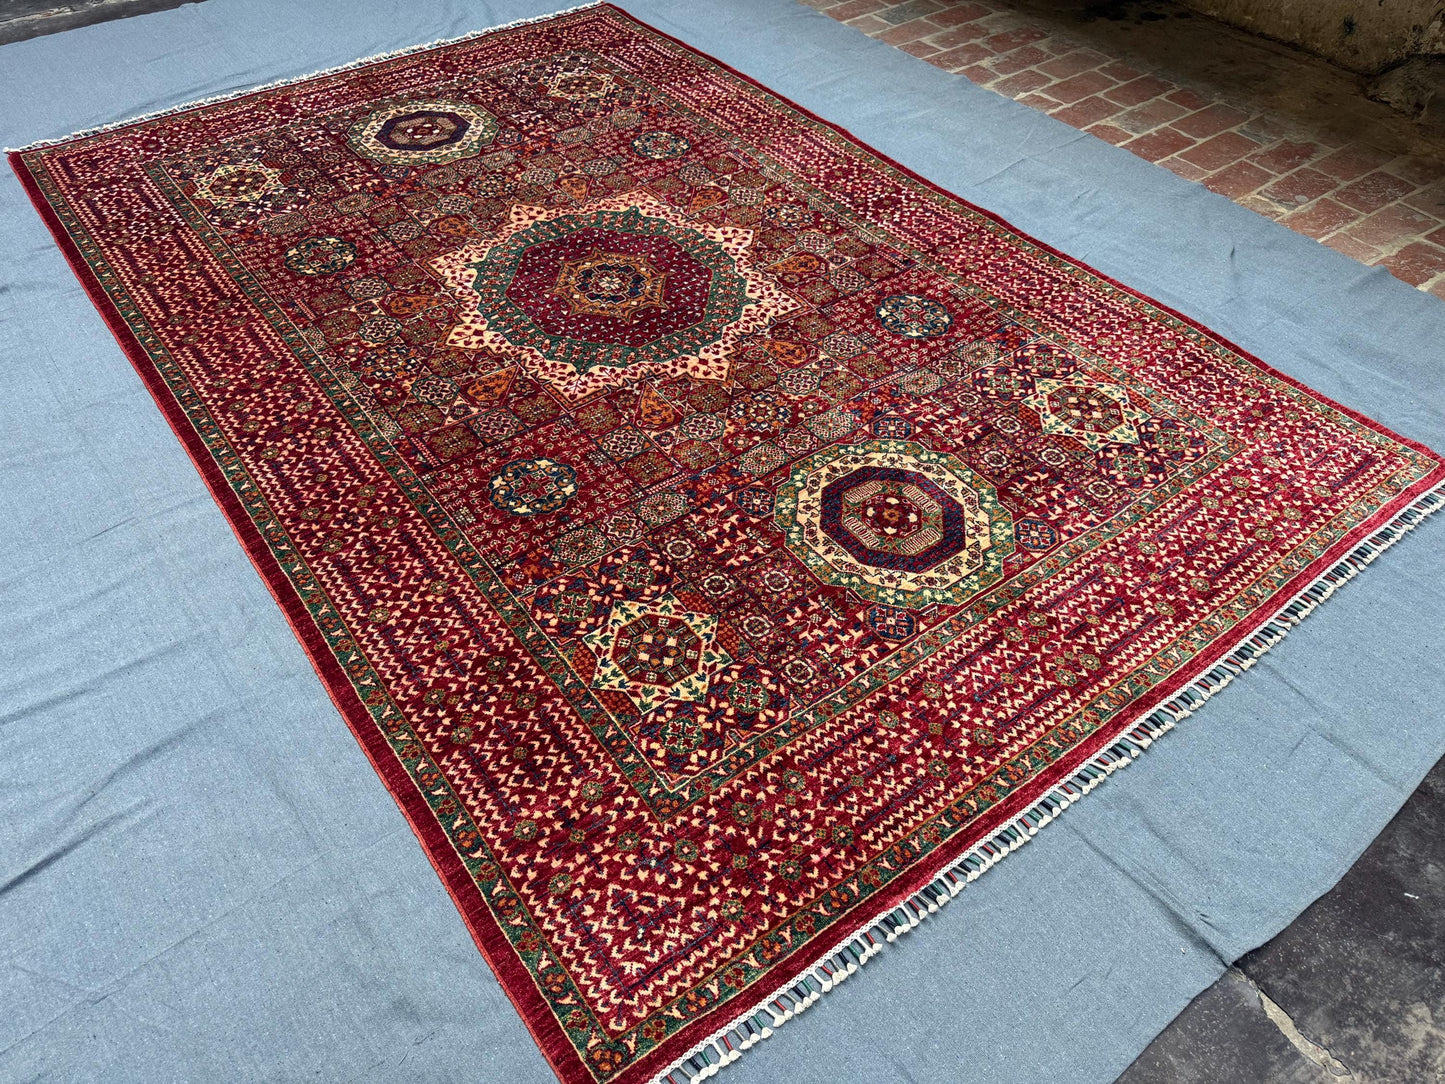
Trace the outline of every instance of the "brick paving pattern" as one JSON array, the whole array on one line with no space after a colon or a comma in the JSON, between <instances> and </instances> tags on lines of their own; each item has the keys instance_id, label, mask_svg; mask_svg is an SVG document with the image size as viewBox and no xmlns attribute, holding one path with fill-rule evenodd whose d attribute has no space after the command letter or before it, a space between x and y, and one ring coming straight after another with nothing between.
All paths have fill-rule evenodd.
<instances>
[{"instance_id":1,"label":"brick paving pattern","mask_svg":"<svg viewBox=\"0 0 1445 1084\"><path fill-rule=\"evenodd\" d=\"M1445 299L1445 173L1439 160L1390 152L1266 110L1250 110L1248 101L1222 101L1204 89L1181 84L1162 72L1145 72L1091 48L1044 15L999 3L963 0L801 0L812 7L864 33L1126 149L1368 265L1382 265L1405 282Z\"/></svg>"}]
</instances>

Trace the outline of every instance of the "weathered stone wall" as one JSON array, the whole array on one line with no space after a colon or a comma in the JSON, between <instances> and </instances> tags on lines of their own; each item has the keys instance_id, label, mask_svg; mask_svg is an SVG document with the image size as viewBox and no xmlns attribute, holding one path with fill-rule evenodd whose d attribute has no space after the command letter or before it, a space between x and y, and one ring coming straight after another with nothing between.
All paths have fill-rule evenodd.
<instances>
[{"instance_id":1,"label":"weathered stone wall","mask_svg":"<svg viewBox=\"0 0 1445 1084\"><path fill-rule=\"evenodd\" d=\"M1301 46L1347 68L1364 73L1377 73L1410 57L1445 53L1445 3L1440 0L1181 0L1186 6L1246 29Z\"/></svg>"}]
</instances>

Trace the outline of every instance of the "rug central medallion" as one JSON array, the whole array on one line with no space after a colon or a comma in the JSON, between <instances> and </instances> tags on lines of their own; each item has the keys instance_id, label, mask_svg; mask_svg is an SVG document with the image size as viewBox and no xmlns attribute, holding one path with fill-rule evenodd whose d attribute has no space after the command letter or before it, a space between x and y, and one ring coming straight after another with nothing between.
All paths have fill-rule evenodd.
<instances>
[{"instance_id":1,"label":"rug central medallion","mask_svg":"<svg viewBox=\"0 0 1445 1084\"><path fill-rule=\"evenodd\" d=\"M779 489L776 517L789 549L823 582L850 589L881 604L918 610L939 603L959 603L996 581L1014 545L1012 518L999 502L995 490L954 457L908 441L880 440L828 449L800 461Z\"/></svg>"},{"instance_id":2,"label":"rug central medallion","mask_svg":"<svg viewBox=\"0 0 1445 1084\"><path fill-rule=\"evenodd\" d=\"M612 197L580 211L517 206L494 238L439 258L433 266L464 300L466 312L450 334L449 345L471 350L491 350L517 362L568 399L578 400L642 375L686 375L702 379L726 379L729 355L741 339L796 306L778 285L753 267L748 253L754 231L687 218L653 196Z\"/></svg>"}]
</instances>

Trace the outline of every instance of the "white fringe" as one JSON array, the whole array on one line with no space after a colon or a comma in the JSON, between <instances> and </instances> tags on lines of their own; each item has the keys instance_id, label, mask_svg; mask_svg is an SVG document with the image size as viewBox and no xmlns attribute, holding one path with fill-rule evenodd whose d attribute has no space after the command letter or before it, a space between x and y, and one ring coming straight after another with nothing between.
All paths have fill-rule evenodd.
<instances>
[{"instance_id":1,"label":"white fringe","mask_svg":"<svg viewBox=\"0 0 1445 1084\"><path fill-rule=\"evenodd\" d=\"M1024 844L1062 812L1135 758L1283 639L1305 616L1430 514L1445 508L1444 482L1417 499L1318 578L1180 692L1155 705L1130 730L1005 826L935 873L925 887L835 943L796 980L779 987L655 1076L651 1084L692 1084L712 1076L848 978L889 943L912 930L951 901L963 888Z\"/></svg>"},{"instance_id":2,"label":"white fringe","mask_svg":"<svg viewBox=\"0 0 1445 1084\"><path fill-rule=\"evenodd\" d=\"M336 74L382 61L410 55L483 37L492 33L547 20L601 6L602 0L589 0L584 3L535 16L523 18L446 39L439 39L361 58L339 65L301 75L288 77L242 89L166 107L118 121L83 129L61 137L38 140L20 148L3 148L3 153L20 153L61 144L197 108L231 101L261 92L301 83L312 79Z\"/></svg>"}]
</instances>

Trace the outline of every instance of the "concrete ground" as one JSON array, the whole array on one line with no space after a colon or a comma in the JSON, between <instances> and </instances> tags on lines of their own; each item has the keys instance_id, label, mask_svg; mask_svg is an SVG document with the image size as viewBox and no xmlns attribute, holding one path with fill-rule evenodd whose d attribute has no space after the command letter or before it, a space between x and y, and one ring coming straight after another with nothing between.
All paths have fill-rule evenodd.
<instances>
[{"instance_id":1,"label":"concrete ground","mask_svg":"<svg viewBox=\"0 0 1445 1084\"><path fill-rule=\"evenodd\" d=\"M1249 955L1180 1014L1120 1078L1120 1084L1217 1084L1224 1081L1289 1084L1440 1084L1445 1081L1445 763L1434 767L1410 800L1338 885L1278 936Z\"/></svg>"},{"instance_id":2,"label":"concrete ground","mask_svg":"<svg viewBox=\"0 0 1445 1084\"><path fill-rule=\"evenodd\" d=\"M1286 47L1247 35L1160 1L1088 3L1074 0L803 0L835 18L1118 144L1362 261L1382 264L1406 281L1445 298L1445 131L1426 129L1364 96L1361 79ZM1247 956L1189 1006L1119 1079L1121 1084L1445 1084L1445 765L1443 760L1341 882L1279 936ZM174 7L187 0L0 0L0 44L115 17Z\"/></svg>"},{"instance_id":3,"label":"concrete ground","mask_svg":"<svg viewBox=\"0 0 1445 1084\"><path fill-rule=\"evenodd\" d=\"M178 7L193 0L0 0L0 45L116 18Z\"/></svg>"}]
</instances>

